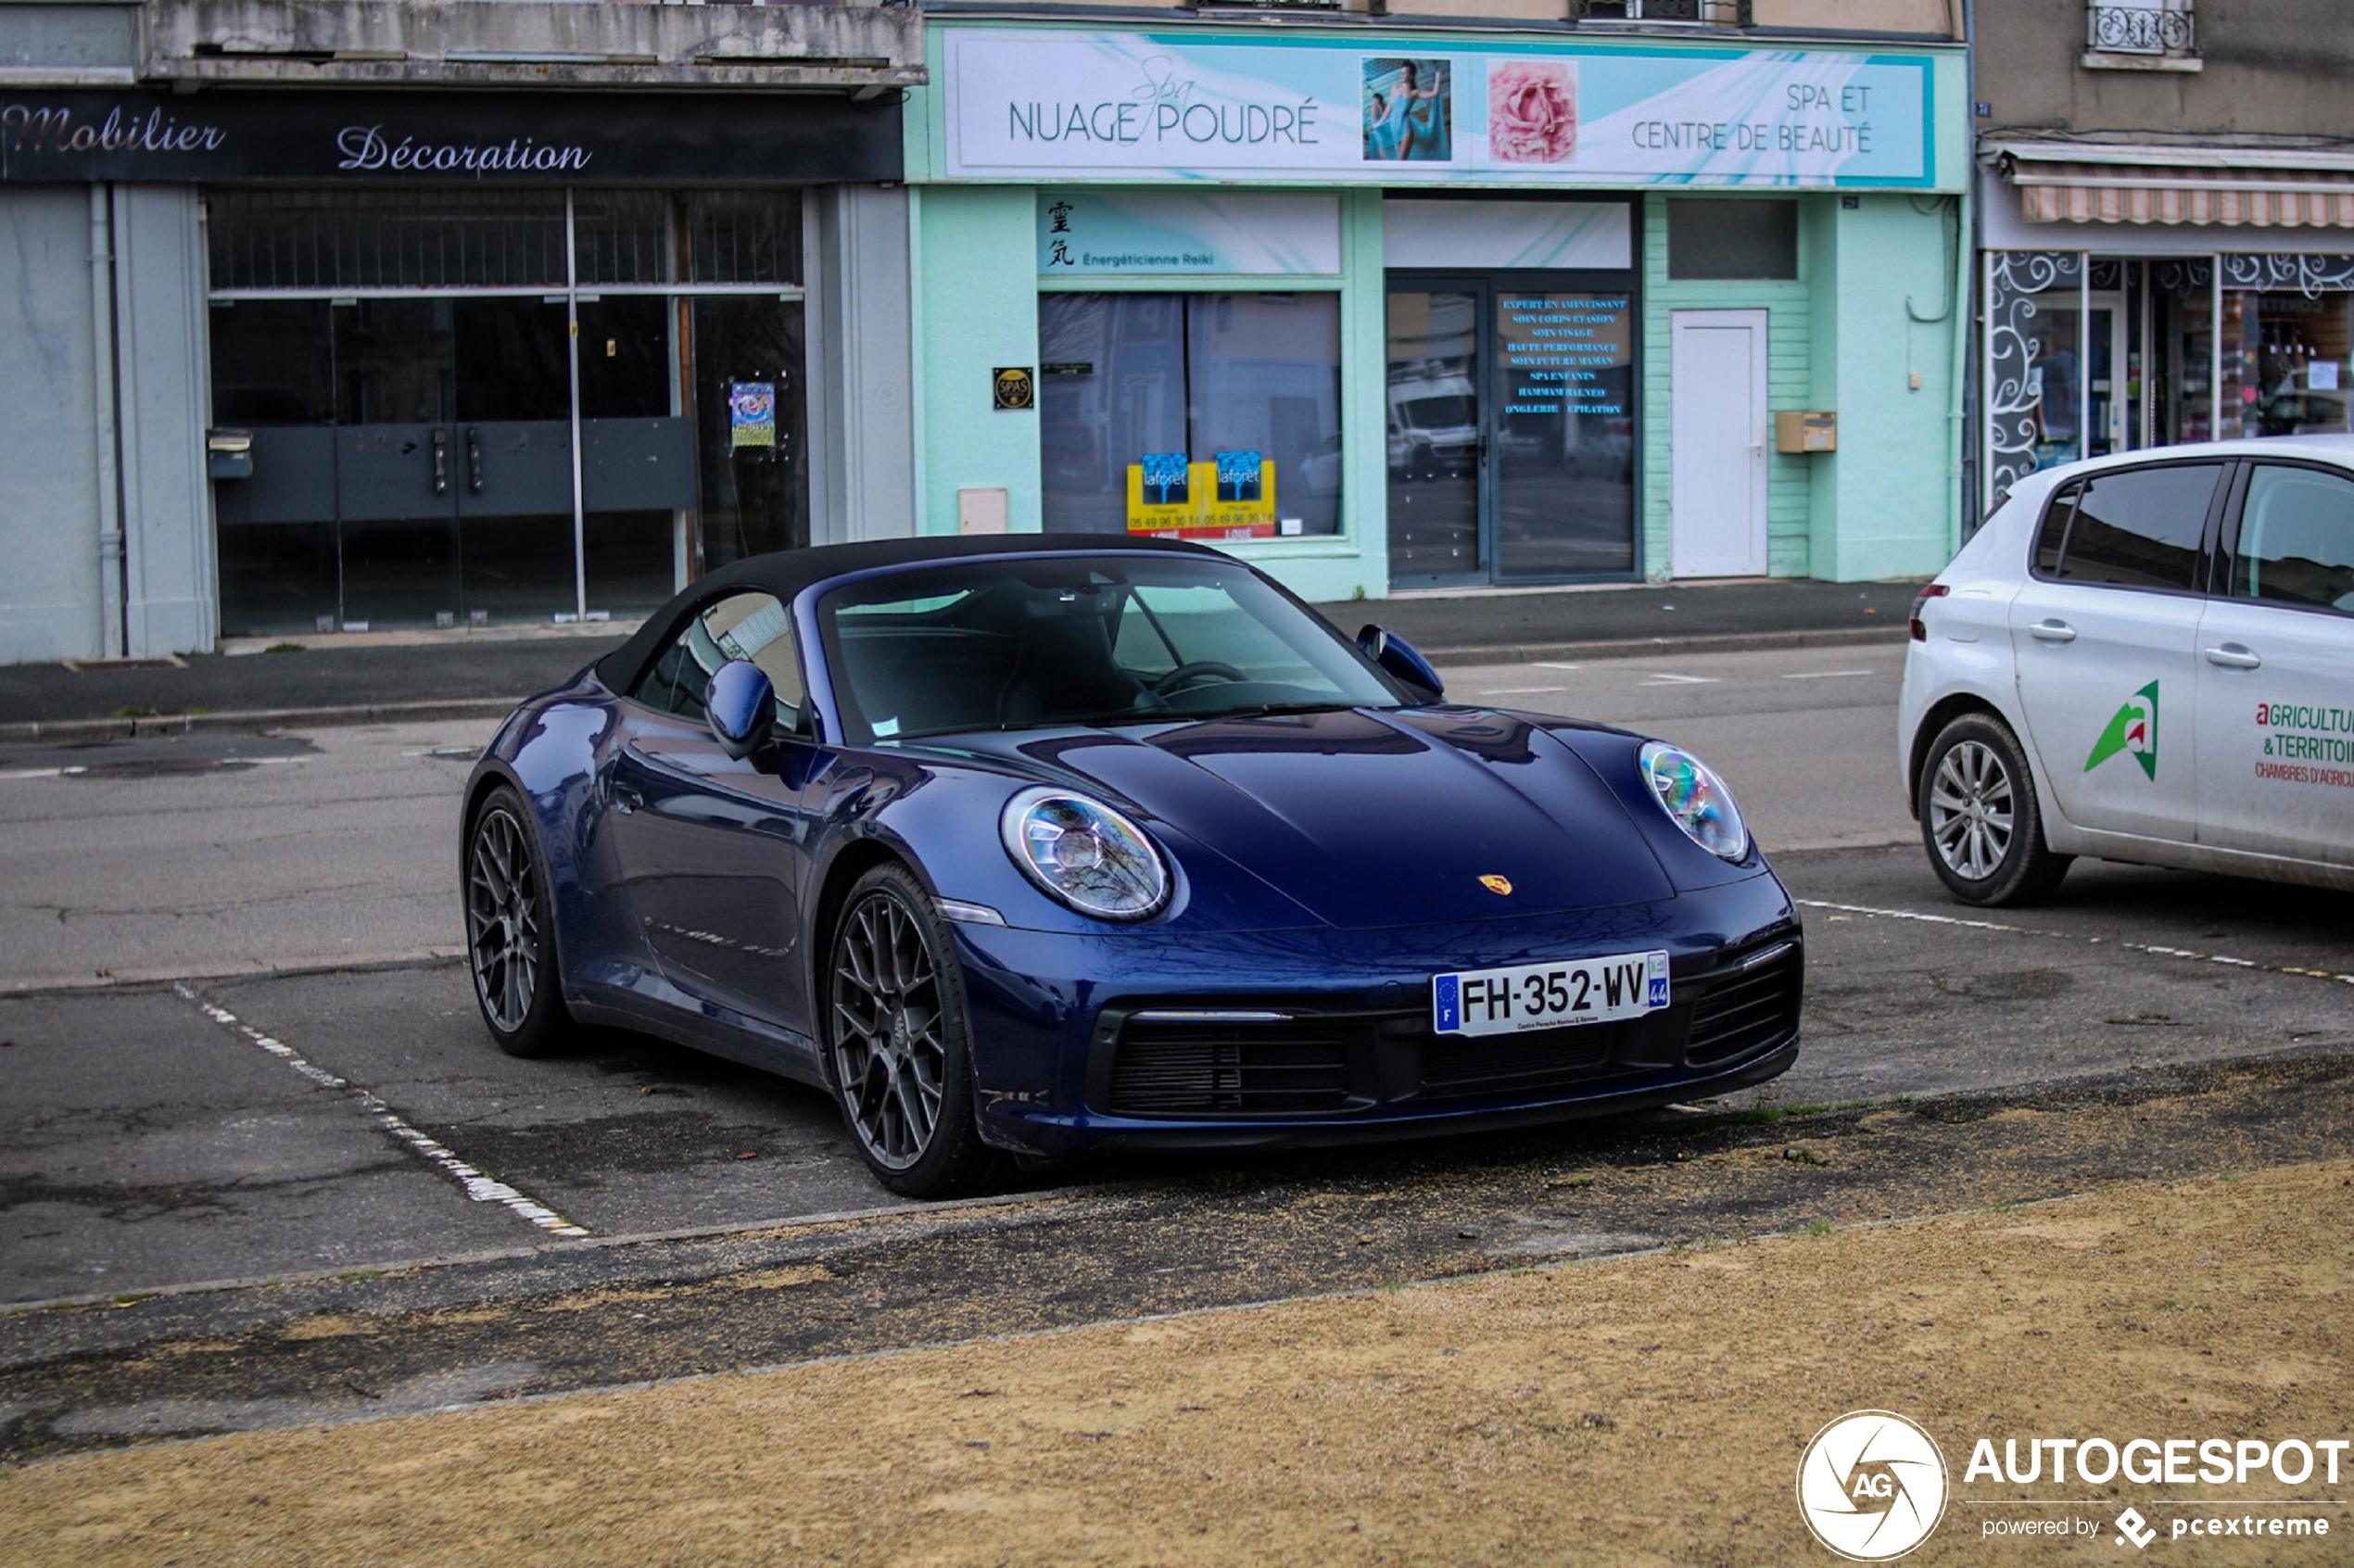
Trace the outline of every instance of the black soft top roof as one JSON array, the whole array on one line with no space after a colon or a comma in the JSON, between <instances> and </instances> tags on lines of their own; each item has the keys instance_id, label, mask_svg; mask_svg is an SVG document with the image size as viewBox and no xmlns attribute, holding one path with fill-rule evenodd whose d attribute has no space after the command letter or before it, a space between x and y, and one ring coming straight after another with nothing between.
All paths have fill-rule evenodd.
<instances>
[{"instance_id":1,"label":"black soft top roof","mask_svg":"<svg viewBox=\"0 0 2354 1568\"><path fill-rule=\"evenodd\" d=\"M651 616L626 642L596 663L597 677L612 691L627 692L644 667L671 640L688 615L728 592L742 589L765 590L788 603L805 588L837 577L882 567L919 564L1000 554L1054 552L1097 554L1133 551L1220 557L1215 550L1188 542L1114 534L1030 533L969 537L936 536L849 543L768 553L743 559L703 576Z\"/></svg>"}]
</instances>

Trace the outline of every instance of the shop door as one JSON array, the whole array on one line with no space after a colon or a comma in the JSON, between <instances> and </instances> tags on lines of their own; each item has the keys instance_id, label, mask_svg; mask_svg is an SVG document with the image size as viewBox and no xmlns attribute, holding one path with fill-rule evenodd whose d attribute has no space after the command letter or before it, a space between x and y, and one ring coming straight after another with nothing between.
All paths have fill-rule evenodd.
<instances>
[{"instance_id":1,"label":"shop door","mask_svg":"<svg viewBox=\"0 0 2354 1568\"><path fill-rule=\"evenodd\" d=\"M1763 310L1673 311L1671 318L1672 428L1670 567L1677 577L1762 576L1767 570L1767 465L1766 312Z\"/></svg>"},{"instance_id":2,"label":"shop door","mask_svg":"<svg viewBox=\"0 0 2354 1568\"><path fill-rule=\"evenodd\" d=\"M1631 575L1635 571L1634 300L1630 292L1559 275L1480 274L1457 279L1392 274L1387 297L1386 426L1391 579L1398 587L1555 582Z\"/></svg>"},{"instance_id":3,"label":"shop door","mask_svg":"<svg viewBox=\"0 0 2354 1568\"><path fill-rule=\"evenodd\" d=\"M572 466L566 312L560 299L363 299L335 307L333 326L338 386L335 463L343 624L452 624L478 610L496 619L542 613L570 597Z\"/></svg>"}]
</instances>

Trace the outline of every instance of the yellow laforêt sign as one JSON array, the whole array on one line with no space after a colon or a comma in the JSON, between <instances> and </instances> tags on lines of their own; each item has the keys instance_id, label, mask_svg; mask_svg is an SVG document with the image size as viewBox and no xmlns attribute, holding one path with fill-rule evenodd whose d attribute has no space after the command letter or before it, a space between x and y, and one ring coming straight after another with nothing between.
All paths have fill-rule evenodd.
<instances>
[{"instance_id":1,"label":"yellow lafor\u00eat sign","mask_svg":"<svg viewBox=\"0 0 2354 1568\"><path fill-rule=\"evenodd\" d=\"M1211 462L1190 462L1184 453L1148 453L1127 468L1127 527L1130 532L1177 537L1221 540L1275 536L1275 462L1251 450L1217 453Z\"/></svg>"}]
</instances>

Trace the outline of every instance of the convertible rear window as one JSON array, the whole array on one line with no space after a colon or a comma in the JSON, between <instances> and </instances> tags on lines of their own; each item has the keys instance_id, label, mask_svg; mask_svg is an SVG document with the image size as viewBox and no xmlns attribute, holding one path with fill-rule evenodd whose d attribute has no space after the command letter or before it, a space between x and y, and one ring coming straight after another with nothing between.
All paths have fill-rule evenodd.
<instances>
[{"instance_id":1,"label":"convertible rear window","mask_svg":"<svg viewBox=\"0 0 2354 1568\"><path fill-rule=\"evenodd\" d=\"M968 731L1089 724L1165 723L1236 714L1401 703L1402 694L1345 639L1243 567L1213 559L1073 557L966 563L896 574L840 589L819 601L818 619L848 739L861 744Z\"/></svg>"}]
</instances>

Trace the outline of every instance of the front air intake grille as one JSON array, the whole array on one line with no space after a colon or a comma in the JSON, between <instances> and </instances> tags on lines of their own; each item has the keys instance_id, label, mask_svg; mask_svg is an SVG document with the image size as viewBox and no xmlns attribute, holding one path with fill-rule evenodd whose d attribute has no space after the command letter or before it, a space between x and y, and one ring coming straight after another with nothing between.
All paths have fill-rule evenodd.
<instances>
[{"instance_id":1,"label":"front air intake grille","mask_svg":"<svg viewBox=\"0 0 2354 1568\"><path fill-rule=\"evenodd\" d=\"M1347 1031L1310 1018L1270 1023L1170 1022L1130 1019L1121 1029L1111 1069L1107 1110L1135 1116L1313 1114L1347 1108L1353 1103L1350 1092L1350 1045Z\"/></svg>"},{"instance_id":2,"label":"front air intake grille","mask_svg":"<svg viewBox=\"0 0 2354 1568\"><path fill-rule=\"evenodd\" d=\"M1651 1032L1651 1020L1638 1020L1486 1037L1438 1036L1428 1030L1426 1018L1411 1033L1419 1055L1418 1098L1438 1098L1543 1091L1571 1085L1609 1073L1638 1031Z\"/></svg>"},{"instance_id":3,"label":"front air intake grille","mask_svg":"<svg viewBox=\"0 0 2354 1568\"><path fill-rule=\"evenodd\" d=\"M1107 1115L1146 1119L1340 1118L1388 1105L1543 1099L1548 1096L1638 1091L1729 1068L1790 1043L1797 1036L1804 960L1797 939L1781 936L1749 945L1705 969L1673 976L1670 1005L1639 1018L1584 1026L1477 1037L1436 1033L1427 1007L1358 1011L1299 997L1249 998L1205 1005L1197 998L1140 999L1100 1014L1088 1071L1087 1104Z\"/></svg>"},{"instance_id":4,"label":"front air intake grille","mask_svg":"<svg viewBox=\"0 0 2354 1568\"><path fill-rule=\"evenodd\" d=\"M1740 960L1721 974L1698 983L1687 1043L1687 1064L1702 1066L1740 1056L1793 1036L1799 1028L1803 989L1803 955L1796 942L1783 942Z\"/></svg>"}]
</instances>

